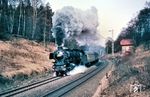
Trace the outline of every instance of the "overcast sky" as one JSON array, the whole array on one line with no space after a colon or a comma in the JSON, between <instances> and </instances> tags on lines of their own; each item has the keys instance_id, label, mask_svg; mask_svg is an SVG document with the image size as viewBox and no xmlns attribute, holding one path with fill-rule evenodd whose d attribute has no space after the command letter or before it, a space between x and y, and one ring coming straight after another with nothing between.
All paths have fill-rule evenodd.
<instances>
[{"instance_id":1,"label":"overcast sky","mask_svg":"<svg viewBox=\"0 0 150 97\"><path fill-rule=\"evenodd\" d=\"M127 24L132 18L136 16L139 11L139 10L143 9L146 1L150 1L150 0L44 0L45 2L49 2L53 10L54 11L58 11L56 10L60 9L65 6L74 6L72 7L78 8L82 10L91 9L89 8L93 6L96 7L98 11L99 23L99 28L98 28L102 36L103 35L105 37L110 37L112 34L108 31L112 29L114 30L114 39L116 39L122 28L127 26Z\"/></svg>"}]
</instances>

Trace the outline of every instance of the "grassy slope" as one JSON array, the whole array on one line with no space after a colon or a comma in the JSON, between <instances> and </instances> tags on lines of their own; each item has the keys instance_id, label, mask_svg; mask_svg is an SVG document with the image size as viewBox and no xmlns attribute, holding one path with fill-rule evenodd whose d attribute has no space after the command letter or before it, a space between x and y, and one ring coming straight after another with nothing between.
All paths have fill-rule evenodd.
<instances>
[{"instance_id":1,"label":"grassy slope","mask_svg":"<svg viewBox=\"0 0 150 97\"><path fill-rule=\"evenodd\" d=\"M107 95L105 96L108 97L129 97L130 94L130 97L149 97L150 93L150 88L149 90L150 82L150 51L144 51L140 50L141 48L136 49L138 50L135 54L129 57L118 58L119 59L121 60L120 63L115 62L117 63L115 65L115 69L112 73L111 77L109 78L110 84L110 86L102 92ZM130 92L131 85L135 83L141 84L147 88L145 89L143 89L140 93L136 93ZM117 60L117 57L116 59Z\"/></svg>"},{"instance_id":2,"label":"grassy slope","mask_svg":"<svg viewBox=\"0 0 150 97\"><path fill-rule=\"evenodd\" d=\"M51 51L55 49L54 46L50 48L49 49L49 50L44 50L46 49L43 46L35 42L26 40L24 39L18 39L20 40L8 41L0 41L0 78L3 79L13 79L21 77L19 76L23 76L27 77L36 74L48 71L52 70L51 69L52 63L48 58L50 49Z\"/></svg>"}]
</instances>

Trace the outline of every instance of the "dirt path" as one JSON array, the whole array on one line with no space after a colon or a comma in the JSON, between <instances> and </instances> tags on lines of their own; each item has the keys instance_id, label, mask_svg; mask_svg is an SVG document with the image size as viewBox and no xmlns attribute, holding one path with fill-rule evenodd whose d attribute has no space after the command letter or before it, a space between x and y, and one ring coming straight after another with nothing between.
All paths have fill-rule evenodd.
<instances>
[{"instance_id":1,"label":"dirt path","mask_svg":"<svg viewBox=\"0 0 150 97\"><path fill-rule=\"evenodd\" d=\"M102 91L108 87L109 85L109 79L108 79L111 75L111 73L113 70L114 69L111 62L109 62L110 67L109 70L105 73L105 77L104 75L103 78L99 81L99 85L96 91L92 97L101 97Z\"/></svg>"}]
</instances>

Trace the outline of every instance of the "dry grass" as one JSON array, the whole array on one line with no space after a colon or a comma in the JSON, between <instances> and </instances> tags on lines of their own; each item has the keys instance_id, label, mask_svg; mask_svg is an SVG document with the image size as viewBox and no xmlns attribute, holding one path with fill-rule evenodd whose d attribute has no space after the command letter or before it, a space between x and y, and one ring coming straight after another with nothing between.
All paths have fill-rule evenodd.
<instances>
[{"instance_id":1,"label":"dry grass","mask_svg":"<svg viewBox=\"0 0 150 97\"><path fill-rule=\"evenodd\" d=\"M150 93L149 89L150 87L150 51L143 51L138 48L137 50L141 52L137 52L133 55L129 57L125 57L121 58L121 63L119 64L115 64L115 69L112 73L111 77L109 78L110 82L110 86L102 92L106 93L105 94L105 97L149 97ZM131 93L130 91L130 87L135 81L144 86L146 86L147 89L142 91L141 93ZM138 96L139 95L141 96Z\"/></svg>"},{"instance_id":2,"label":"dry grass","mask_svg":"<svg viewBox=\"0 0 150 97\"><path fill-rule=\"evenodd\" d=\"M52 47L46 50L42 45L41 45L37 43L32 41L28 41L24 39L18 39L20 40L8 41L6 42L0 41L0 78L3 79L11 79L9 80L16 79L22 77L26 77L37 74L49 71L50 69L51 71L52 62L48 59L49 55L49 51L51 51L55 50L55 49L54 45L48 47Z\"/></svg>"}]
</instances>

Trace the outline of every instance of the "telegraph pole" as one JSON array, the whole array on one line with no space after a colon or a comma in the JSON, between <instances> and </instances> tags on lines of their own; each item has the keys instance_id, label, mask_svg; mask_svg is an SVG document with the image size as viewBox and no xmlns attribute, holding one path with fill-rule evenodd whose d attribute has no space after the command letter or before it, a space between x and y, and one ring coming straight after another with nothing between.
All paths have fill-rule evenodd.
<instances>
[{"instance_id":1,"label":"telegraph pole","mask_svg":"<svg viewBox=\"0 0 150 97\"><path fill-rule=\"evenodd\" d=\"M114 57L114 43L113 34L114 30L113 29L108 31L112 33L112 57Z\"/></svg>"},{"instance_id":2,"label":"telegraph pole","mask_svg":"<svg viewBox=\"0 0 150 97\"><path fill-rule=\"evenodd\" d=\"M112 33L112 60L111 71L112 71L115 63L114 62L114 43L113 34L114 30L113 29L108 31Z\"/></svg>"}]
</instances>

